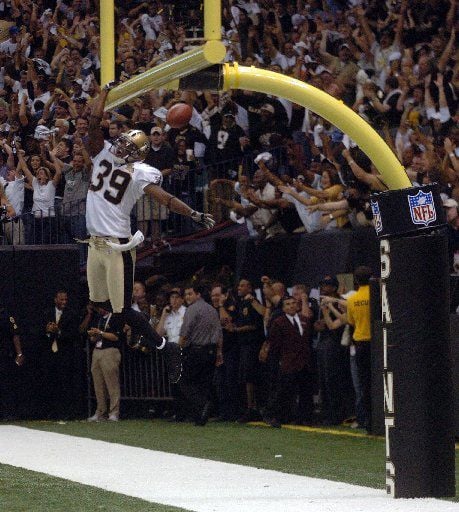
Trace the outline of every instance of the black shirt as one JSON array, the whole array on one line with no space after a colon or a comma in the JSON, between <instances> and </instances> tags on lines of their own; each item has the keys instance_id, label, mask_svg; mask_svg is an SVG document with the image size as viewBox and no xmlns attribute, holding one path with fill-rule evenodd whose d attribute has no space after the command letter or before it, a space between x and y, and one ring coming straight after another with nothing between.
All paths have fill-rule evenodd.
<instances>
[{"instance_id":1,"label":"black shirt","mask_svg":"<svg viewBox=\"0 0 459 512\"><path fill-rule=\"evenodd\" d=\"M160 148L156 150L151 148L145 160L145 163L154 167L161 171L165 169L171 168L175 155L173 150L169 144L162 144Z\"/></svg>"},{"instance_id":2,"label":"black shirt","mask_svg":"<svg viewBox=\"0 0 459 512\"><path fill-rule=\"evenodd\" d=\"M0 311L0 358L4 358L12 355L14 346L13 343L13 337L19 334L19 330L14 318L15 317L10 316L6 310L2 308Z\"/></svg>"},{"instance_id":3,"label":"black shirt","mask_svg":"<svg viewBox=\"0 0 459 512\"><path fill-rule=\"evenodd\" d=\"M95 327L100 330L109 333L115 334L118 338L116 342L107 340L104 338L99 339L101 340L95 342L94 347L96 349L119 348L121 343L122 336L124 336L123 331L123 324L119 319L117 314L114 318L111 314L104 316L97 314L91 323L91 327Z\"/></svg>"},{"instance_id":4,"label":"black shirt","mask_svg":"<svg viewBox=\"0 0 459 512\"><path fill-rule=\"evenodd\" d=\"M261 343L263 339L263 321L262 317L253 307L250 301L242 299L238 301L236 308L236 312L234 320L236 327L253 326L256 328L250 331L237 333L237 339L240 344L246 344Z\"/></svg>"}]
</instances>

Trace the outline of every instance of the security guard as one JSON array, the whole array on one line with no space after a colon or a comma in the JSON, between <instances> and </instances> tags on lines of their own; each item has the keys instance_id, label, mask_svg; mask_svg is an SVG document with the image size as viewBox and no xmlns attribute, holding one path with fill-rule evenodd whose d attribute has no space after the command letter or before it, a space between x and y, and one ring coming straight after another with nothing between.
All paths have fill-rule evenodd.
<instances>
[{"instance_id":1,"label":"security guard","mask_svg":"<svg viewBox=\"0 0 459 512\"><path fill-rule=\"evenodd\" d=\"M24 357L22 353L21 343L19 335L19 330L15 320L4 308L0 307L0 418L6 420L13 419L15 415L16 399L16 387L17 369L15 365L20 366L24 363Z\"/></svg>"}]
</instances>

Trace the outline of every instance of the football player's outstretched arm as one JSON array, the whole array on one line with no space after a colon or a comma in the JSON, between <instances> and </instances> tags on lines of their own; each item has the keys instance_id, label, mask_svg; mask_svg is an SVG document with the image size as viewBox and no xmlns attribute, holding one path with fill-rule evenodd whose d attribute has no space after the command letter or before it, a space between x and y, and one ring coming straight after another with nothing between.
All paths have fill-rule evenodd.
<instances>
[{"instance_id":1,"label":"football player's outstretched arm","mask_svg":"<svg viewBox=\"0 0 459 512\"><path fill-rule=\"evenodd\" d=\"M144 192L154 198L163 205L164 205L170 210L181 215L188 216L195 222L201 225L207 229L211 228L215 225L215 221L211 215L195 211L182 201L175 196L169 193L157 185L149 184L144 188Z\"/></svg>"},{"instance_id":2,"label":"football player's outstretched arm","mask_svg":"<svg viewBox=\"0 0 459 512\"><path fill-rule=\"evenodd\" d=\"M104 148L104 139L101 124L106 99L110 90L116 85L115 82L108 82L101 90L97 99L94 104L91 114L89 118L88 142L89 156L94 157Z\"/></svg>"}]
</instances>

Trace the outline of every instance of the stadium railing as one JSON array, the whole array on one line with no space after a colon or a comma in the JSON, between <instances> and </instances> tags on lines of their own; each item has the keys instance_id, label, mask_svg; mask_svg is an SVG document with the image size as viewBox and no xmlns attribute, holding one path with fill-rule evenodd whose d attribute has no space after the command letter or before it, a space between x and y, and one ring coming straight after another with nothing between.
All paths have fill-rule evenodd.
<instances>
[{"instance_id":1,"label":"stadium railing","mask_svg":"<svg viewBox=\"0 0 459 512\"><path fill-rule=\"evenodd\" d=\"M68 203L64 205L59 201L47 211L24 212L11 220L4 219L0 224L0 245L35 245L70 244L76 243L75 238L86 239L85 220L86 200ZM198 159L194 171L182 174L178 173L164 177L163 188L175 195L195 210L213 213L218 222L226 220L227 216L224 208L215 208L209 190L210 180L224 178L235 181L242 174L252 177L256 169L253 159L253 153L241 158L208 164L202 164ZM153 240L165 237L175 237L188 235L199 229L190 219L170 212L147 196L143 196L134 207L131 213L131 222L132 232L140 229L147 239ZM285 163L285 157L281 147L272 150L280 167ZM232 187L221 187L218 192L228 199L232 194ZM87 248L83 245L81 249L82 255L80 262L84 265Z\"/></svg>"}]
</instances>

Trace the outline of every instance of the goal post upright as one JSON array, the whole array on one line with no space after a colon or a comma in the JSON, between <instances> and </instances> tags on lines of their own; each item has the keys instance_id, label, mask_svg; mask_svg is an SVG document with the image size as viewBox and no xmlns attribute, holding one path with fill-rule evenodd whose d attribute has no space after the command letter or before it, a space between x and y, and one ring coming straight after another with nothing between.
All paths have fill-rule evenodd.
<instances>
[{"instance_id":1,"label":"goal post upright","mask_svg":"<svg viewBox=\"0 0 459 512\"><path fill-rule=\"evenodd\" d=\"M114 0L100 0L100 46L101 76L100 82L102 86L115 80L115 19Z\"/></svg>"}]
</instances>

